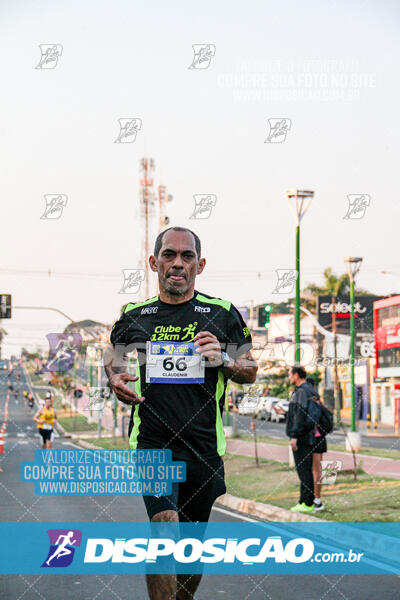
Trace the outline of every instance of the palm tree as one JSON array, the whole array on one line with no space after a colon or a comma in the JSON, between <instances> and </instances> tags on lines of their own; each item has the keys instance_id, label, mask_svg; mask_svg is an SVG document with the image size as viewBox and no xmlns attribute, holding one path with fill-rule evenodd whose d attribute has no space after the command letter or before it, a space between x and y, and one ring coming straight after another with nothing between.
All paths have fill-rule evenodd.
<instances>
[{"instance_id":1,"label":"palm tree","mask_svg":"<svg viewBox=\"0 0 400 600\"><path fill-rule=\"evenodd\" d=\"M334 309L337 297L349 293L350 285L349 278L347 273L337 276L330 266L324 272L324 282L322 286L311 283L305 287L304 291L311 294L315 297L319 295L327 295L331 296L332 308L332 329L334 345L334 401L336 417L336 423L340 425L341 419L341 403L339 393L339 389L337 365L337 337L336 314Z\"/></svg>"}]
</instances>

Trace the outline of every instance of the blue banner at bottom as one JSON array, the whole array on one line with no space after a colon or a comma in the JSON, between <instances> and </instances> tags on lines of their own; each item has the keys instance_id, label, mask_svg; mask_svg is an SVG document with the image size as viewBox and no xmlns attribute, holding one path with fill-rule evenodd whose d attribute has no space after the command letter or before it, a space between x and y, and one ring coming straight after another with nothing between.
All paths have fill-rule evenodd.
<instances>
[{"instance_id":1,"label":"blue banner at bottom","mask_svg":"<svg viewBox=\"0 0 400 600\"><path fill-rule=\"evenodd\" d=\"M187 523L86 522L24 523L0 523L0 573L5 574L126 574L161 573L267 574L400 574L400 523L201 523L197 524Z\"/></svg>"}]
</instances>

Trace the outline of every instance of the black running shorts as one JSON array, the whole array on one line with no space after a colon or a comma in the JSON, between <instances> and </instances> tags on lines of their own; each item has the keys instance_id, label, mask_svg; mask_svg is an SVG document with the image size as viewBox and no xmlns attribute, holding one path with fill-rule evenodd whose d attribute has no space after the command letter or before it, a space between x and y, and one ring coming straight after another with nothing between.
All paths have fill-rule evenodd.
<instances>
[{"instance_id":1,"label":"black running shorts","mask_svg":"<svg viewBox=\"0 0 400 600\"><path fill-rule=\"evenodd\" d=\"M204 461L186 461L186 482L172 484L172 494L168 496L143 496L144 503L150 520L159 512L170 510L177 511L180 522L207 522L215 499L226 492L226 488L224 480L224 467L222 459L219 457L215 459L204 459Z\"/></svg>"},{"instance_id":2,"label":"black running shorts","mask_svg":"<svg viewBox=\"0 0 400 600\"><path fill-rule=\"evenodd\" d=\"M42 428L38 429L39 432L42 437L44 443L51 440L52 429L45 429Z\"/></svg>"},{"instance_id":3,"label":"black running shorts","mask_svg":"<svg viewBox=\"0 0 400 600\"><path fill-rule=\"evenodd\" d=\"M324 437L317 437L312 447L312 452L315 453L326 453L327 451L327 445L326 438Z\"/></svg>"}]
</instances>

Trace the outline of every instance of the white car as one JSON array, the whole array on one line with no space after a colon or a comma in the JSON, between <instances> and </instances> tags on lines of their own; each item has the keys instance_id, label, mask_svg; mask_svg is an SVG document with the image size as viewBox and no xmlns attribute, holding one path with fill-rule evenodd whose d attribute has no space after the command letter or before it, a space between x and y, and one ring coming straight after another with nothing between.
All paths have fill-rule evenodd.
<instances>
[{"instance_id":1,"label":"white car","mask_svg":"<svg viewBox=\"0 0 400 600\"><path fill-rule=\"evenodd\" d=\"M260 406L257 412L257 417L262 420L270 420L271 417L272 407L278 403L282 399L275 397L267 396L261 398L260 402Z\"/></svg>"},{"instance_id":2,"label":"white car","mask_svg":"<svg viewBox=\"0 0 400 600\"><path fill-rule=\"evenodd\" d=\"M262 412L265 417L265 413L266 409L269 413L270 408L269 408L271 401L271 397L267 396L261 396L254 412L254 416L259 419Z\"/></svg>"},{"instance_id":3,"label":"white car","mask_svg":"<svg viewBox=\"0 0 400 600\"><path fill-rule=\"evenodd\" d=\"M285 399L281 399L280 401L275 404L271 407L271 413L270 418L271 422L280 422L281 420L285 421L287 414L289 405L289 401Z\"/></svg>"}]
</instances>

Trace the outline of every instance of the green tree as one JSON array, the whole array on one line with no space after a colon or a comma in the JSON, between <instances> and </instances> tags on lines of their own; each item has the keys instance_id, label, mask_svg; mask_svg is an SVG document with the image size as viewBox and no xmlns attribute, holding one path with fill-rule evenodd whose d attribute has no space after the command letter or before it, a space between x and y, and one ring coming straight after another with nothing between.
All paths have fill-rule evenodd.
<instances>
[{"instance_id":1,"label":"green tree","mask_svg":"<svg viewBox=\"0 0 400 600\"><path fill-rule=\"evenodd\" d=\"M330 266L324 270L324 281L321 287L312 283L305 287L305 291L314 297L316 302L318 296L327 295L331 297L332 306L335 305L337 297L348 294L350 290L350 281L347 273L337 276ZM337 425L341 420L341 402L339 392L339 387L337 365L337 338L336 315L334 309L332 312L332 332L334 336L334 400Z\"/></svg>"}]
</instances>

